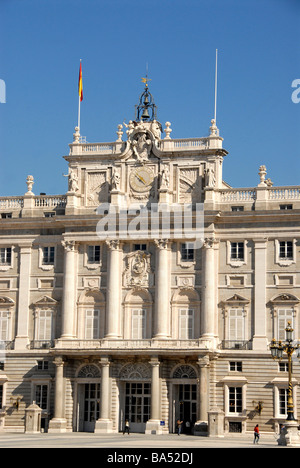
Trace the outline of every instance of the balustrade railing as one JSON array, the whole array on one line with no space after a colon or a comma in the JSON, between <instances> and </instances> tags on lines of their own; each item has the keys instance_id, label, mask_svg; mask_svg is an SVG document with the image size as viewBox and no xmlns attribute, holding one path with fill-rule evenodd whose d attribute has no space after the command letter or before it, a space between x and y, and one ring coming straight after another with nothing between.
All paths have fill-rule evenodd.
<instances>
[{"instance_id":1,"label":"balustrade railing","mask_svg":"<svg viewBox=\"0 0 300 468\"><path fill-rule=\"evenodd\" d=\"M269 199L272 200L300 200L300 187L295 186L292 186L288 187L273 187L269 189Z\"/></svg>"},{"instance_id":2,"label":"balustrade railing","mask_svg":"<svg viewBox=\"0 0 300 468\"><path fill-rule=\"evenodd\" d=\"M67 201L67 197L65 196L36 196L34 200L35 207L40 207L45 208L43 207L52 208L65 208Z\"/></svg>"},{"instance_id":3,"label":"balustrade railing","mask_svg":"<svg viewBox=\"0 0 300 468\"><path fill-rule=\"evenodd\" d=\"M228 189L220 190L219 193L220 198L220 202L245 202L249 201L251 202L255 201L256 197L256 192L255 188L249 188L251 189L245 188L239 188L235 189Z\"/></svg>"},{"instance_id":4,"label":"balustrade railing","mask_svg":"<svg viewBox=\"0 0 300 468\"><path fill-rule=\"evenodd\" d=\"M23 207L23 197L0 197L0 210L6 210L13 209L11 210L18 209L22 209Z\"/></svg>"}]
</instances>

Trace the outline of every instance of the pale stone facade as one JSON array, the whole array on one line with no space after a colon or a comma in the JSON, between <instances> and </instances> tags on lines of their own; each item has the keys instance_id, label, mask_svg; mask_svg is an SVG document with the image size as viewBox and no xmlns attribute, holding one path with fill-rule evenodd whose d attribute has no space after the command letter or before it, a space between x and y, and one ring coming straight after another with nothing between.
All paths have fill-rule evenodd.
<instances>
[{"instance_id":1,"label":"pale stone facade","mask_svg":"<svg viewBox=\"0 0 300 468\"><path fill-rule=\"evenodd\" d=\"M231 188L222 178L223 161L227 154L214 120L206 138L171 139L171 122L166 122L164 132L156 118L145 116L124 126L119 124L115 143L84 143L77 127L67 160L69 167L67 194L58 196L34 195L34 179L28 175L26 195L17 197L0 197L0 337L2 344L0 379L0 431L24 430L25 409L35 402L42 410L42 427L49 431L93 431L101 433L122 431L125 419L129 419L132 431L154 433L175 432L177 418L185 421L184 430L205 435L210 414L223 415L224 423L221 433L251 431L258 422L262 431L274 431L285 420L288 377L285 359L280 364L272 360L269 346L272 338L284 339L284 329L288 320L292 322L296 340L299 334L300 260L299 227L300 187L274 187L262 165L259 169L258 186L250 188ZM200 248L183 231L180 236L171 223L169 234L149 231L149 221L130 212L134 203L146 208L161 203L163 219L168 208L192 206L194 222L197 206L204 205L204 229ZM108 207L117 221L115 236L109 230L106 238L100 238L101 224L108 216L100 207ZM139 238L127 237L120 227L121 213L127 213L126 226L141 222ZM296 418L299 413L299 365L295 359L293 371L293 389Z\"/></svg>"}]
</instances>

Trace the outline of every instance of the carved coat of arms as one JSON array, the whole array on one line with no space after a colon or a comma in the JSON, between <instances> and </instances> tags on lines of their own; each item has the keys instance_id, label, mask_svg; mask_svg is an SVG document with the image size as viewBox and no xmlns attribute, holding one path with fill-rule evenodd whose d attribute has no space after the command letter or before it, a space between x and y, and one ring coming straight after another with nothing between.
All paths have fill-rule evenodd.
<instances>
[{"instance_id":1,"label":"carved coat of arms","mask_svg":"<svg viewBox=\"0 0 300 468\"><path fill-rule=\"evenodd\" d=\"M125 287L147 287L152 286L153 282L153 272L151 271L150 260L151 255L143 251L136 251L138 252L133 252L127 255L126 260L126 268L123 275L123 281Z\"/></svg>"}]
</instances>

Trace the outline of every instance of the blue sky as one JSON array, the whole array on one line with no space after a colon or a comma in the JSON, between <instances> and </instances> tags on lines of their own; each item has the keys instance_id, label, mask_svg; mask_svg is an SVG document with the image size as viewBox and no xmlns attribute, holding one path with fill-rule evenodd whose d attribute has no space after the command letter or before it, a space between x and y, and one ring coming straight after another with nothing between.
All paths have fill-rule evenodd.
<instances>
[{"instance_id":1,"label":"blue sky","mask_svg":"<svg viewBox=\"0 0 300 468\"><path fill-rule=\"evenodd\" d=\"M300 125L300 105L292 102L292 81L300 78L300 53L299 36L300 2L295 0L16 0L0 0L0 78L6 83L6 103L0 103L0 196L21 195L27 190L25 181L28 173L35 177L34 193L61 194L67 191L67 180L61 175L67 173L67 164L63 158L68 152L77 120L78 104L77 90L79 63L82 58L84 98L81 107L81 133L90 142L108 142L116 140L117 125L134 117L134 107L143 89L141 81L148 62L151 91L158 107L158 120L164 125L167 120L171 122L173 138L201 137L207 135L214 109L215 50L218 49L218 96L217 123L224 140L223 144L229 153L224 162L223 180L236 187L256 186L259 181L258 169L261 164L267 165L268 175L276 185L299 185L300 163L299 135Z\"/></svg>"}]
</instances>

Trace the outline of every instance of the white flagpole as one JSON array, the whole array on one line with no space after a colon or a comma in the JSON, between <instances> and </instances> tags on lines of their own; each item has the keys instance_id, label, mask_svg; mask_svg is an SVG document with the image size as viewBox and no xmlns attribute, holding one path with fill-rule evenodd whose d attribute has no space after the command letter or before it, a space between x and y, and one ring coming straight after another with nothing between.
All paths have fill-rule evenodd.
<instances>
[{"instance_id":1,"label":"white flagpole","mask_svg":"<svg viewBox=\"0 0 300 468\"><path fill-rule=\"evenodd\" d=\"M215 96L214 113L214 117L215 123L216 125L217 108L217 69L218 53L218 49L216 49L216 56L215 73Z\"/></svg>"},{"instance_id":2,"label":"white flagpole","mask_svg":"<svg viewBox=\"0 0 300 468\"><path fill-rule=\"evenodd\" d=\"M78 128L80 132L80 95L79 97L78 112Z\"/></svg>"},{"instance_id":3,"label":"white flagpole","mask_svg":"<svg viewBox=\"0 0 300 468\"><path fill-rule=\"evenodd\" d=\"M81 97L79 93L79 88L78 89L78 96L79 100L78 107L78 127L80 133L80 108L81 102L80 97ZM80 64L82 60L80 58ZM79 82L78 81L78 86L79 86ZM80 77L79 78L80 80Z\"/></svg>"}]
</instances>

